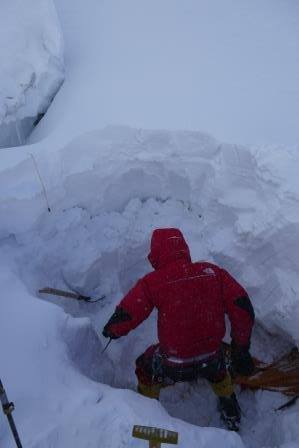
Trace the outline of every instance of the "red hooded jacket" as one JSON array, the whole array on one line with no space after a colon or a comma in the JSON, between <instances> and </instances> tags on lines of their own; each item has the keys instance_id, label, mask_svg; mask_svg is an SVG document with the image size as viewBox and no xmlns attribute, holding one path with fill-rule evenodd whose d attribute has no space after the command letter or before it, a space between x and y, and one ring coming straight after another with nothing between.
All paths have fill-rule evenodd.
<instances>
[{"instance_id":1,"label":"red hooded jacket","mask_svg":"<svg viewBox=\"0 0 299 448\"><path fill-rule=\"evenodd\" d=\"M123 299L116 309L115 318L112 317L106 326L115 336L123 336L136 327L147 318L156 306L158 313L158 335L161 351L168 355L184 358L193 357L218 350L225 334L225 313L230 318L232 338L237 345L249 347L254 317L252 305L245 290L228 272L213 264L206 262L200 262L192 263L188 246L179 229L169 229L158 229L153 232L151 243L151 251L148 258L155 270L139 280Z\"/></svg>"}]
</instances>

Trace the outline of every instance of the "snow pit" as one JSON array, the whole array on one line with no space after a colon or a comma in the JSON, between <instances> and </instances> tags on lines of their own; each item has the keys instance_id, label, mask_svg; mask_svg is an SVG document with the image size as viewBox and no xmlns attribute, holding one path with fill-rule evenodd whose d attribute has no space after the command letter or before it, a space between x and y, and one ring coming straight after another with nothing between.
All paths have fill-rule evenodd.
<instances>
[{"instance_id":1,"label":"snow pit","mask_svg":"<svg viewBox=\"0 0 299 448\"><path fill-rule=\"evenodd\" d=\"M6 170L2 167L6 182L5 199L0 202L1 220L0 224L2 256L4 271L1 280L2 290L7 292L12 310L17 306L20 310L19 318L11 312L10 321L18 331L13 348L3 374L9 389L14 391L18 418L25 439L32 447L96 445L105 438L108 448L121 445L140 446L129 437L133 424L155 425L180 431L181 446L271 448L288 448L299 440L296 424L298 405L277 414L273 410L287 400L283 395L266 392L239 391L240 403L244 413L240 436L223 431L216 409L216 398L202 379L194 384L179 384L162 392L160 404L135 395L134 359L156 340L155 313L128 337L113 342L105 353L100 354L106 342L100 332L122 295L150 268L146 258L151 231L157 227L175 226L182 229L190 246L193 259L207 259L220 264L232 272L248 289L255 307L258 321L253 338L252 353L269 362L298 342L296 320L299 312L296 298L297 234L299 229L296 207L298 196L296 178L285 177L285 159L291 164L297 163L296 151L274 148L284 162L273 167L271 149L241 147L222 144L200 133L133 130L129 128L108 128L103 131L84 135L53 155L46 151L36 156L48 193L53 213L47 213L40 185L35 181L26 155L8 158ZM105 301L92 305L61 298L36 296L38 289L45 286L76 290L96 297L106 294ZM24 405L30 400L30 417L38 419L40 432L33 436ZM29 390L21 390L17 373L21 370ZM28 210L24 221L15 218L24 206ZM6 306L1 331L7 333ZM4 423L1 428L5 441L10 439ZM19 355L20 349L30 360L30 369L24 356Z\"/></svg>"}]
</instances>

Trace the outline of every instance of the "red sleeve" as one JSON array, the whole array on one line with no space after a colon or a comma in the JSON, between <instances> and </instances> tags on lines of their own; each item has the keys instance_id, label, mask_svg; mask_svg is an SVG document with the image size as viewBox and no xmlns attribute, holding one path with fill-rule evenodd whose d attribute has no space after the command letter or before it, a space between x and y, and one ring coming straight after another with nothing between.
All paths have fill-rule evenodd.
<instances>
[{"instance_id":1,"label":"red sleeve","mask_svg":"<svg viewBox=\"0 0 299 448\"><path fill-rule=\"evenodd\" d=\"M237 345L248 347L250 344L251 333L254 322L254 311L251 302L245 289L225 270L221 269L221 275L222 293L226 312L228 315L231 325L231 337Z\"/></svg>"},{"instance_id":2,"label":"red sleeve","mask_svg":"<svg viewBox=\"0 0 299 448\"><path fill-rule=\"evenodd\" d=\"M135 328L147 318L153 310L154 306L148 291L147 286L143 279L137 282L137 283L127 294L121 301L117 307L115 311L120 310L124 313L125 318L121 319L117 322L111 322L109 327L113 333L117 336L123 336L125 335Z\"/></svg>"}]
</instances>

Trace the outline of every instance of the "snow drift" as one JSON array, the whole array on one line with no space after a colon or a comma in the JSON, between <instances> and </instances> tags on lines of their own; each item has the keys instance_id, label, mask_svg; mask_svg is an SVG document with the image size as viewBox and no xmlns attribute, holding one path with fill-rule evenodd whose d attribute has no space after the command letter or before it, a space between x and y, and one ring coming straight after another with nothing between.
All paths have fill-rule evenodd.
<instances>
[{"instance_id":1,"label":"snow drift","mask_svg":"<svg viewBox=\"0 0 299 448\"><path fill-rule=\"evenodd\" d=\"M62 36L55 8L52 0L43 0L39 1L29 0L25 2L18 0L6 0L1 2L0 25L0 56L1 60L0 77L0 147L13 146L24 144L25 138L29 135L34 123L45 112L59 88L64 78L64 70Z\"/></svg>"}]
</instances>

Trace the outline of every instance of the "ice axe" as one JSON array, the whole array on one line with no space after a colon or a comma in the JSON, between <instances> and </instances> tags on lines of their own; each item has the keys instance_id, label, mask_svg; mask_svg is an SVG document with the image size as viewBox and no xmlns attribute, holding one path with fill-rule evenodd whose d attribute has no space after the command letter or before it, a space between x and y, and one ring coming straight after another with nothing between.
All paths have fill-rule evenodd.
<instances>
[{"instance_id":1,"label":"ice axe","mask_svg":"<svg viewBox=\"0 0 299 448\"><path fill-rule=\"evenodd\" d=\"M112 341L112 338L109 338L109 340L107 344L106 344L104 348L101 352L102 355L104 352L105 352Z\"/></svg>"},{"instance_id":2,"label":"ice axe","mask_svg":"<svg viewBox=\"0 0 299 448\"><path fill-rule=\"evenodd\" d=\"M153 427L135 425L133 428L132 435L133 437L149 441L149 448L161 448L161 443L174 444L178 444L178 432L171 431L164 429Z\"/></svg>"}]
</instances>

